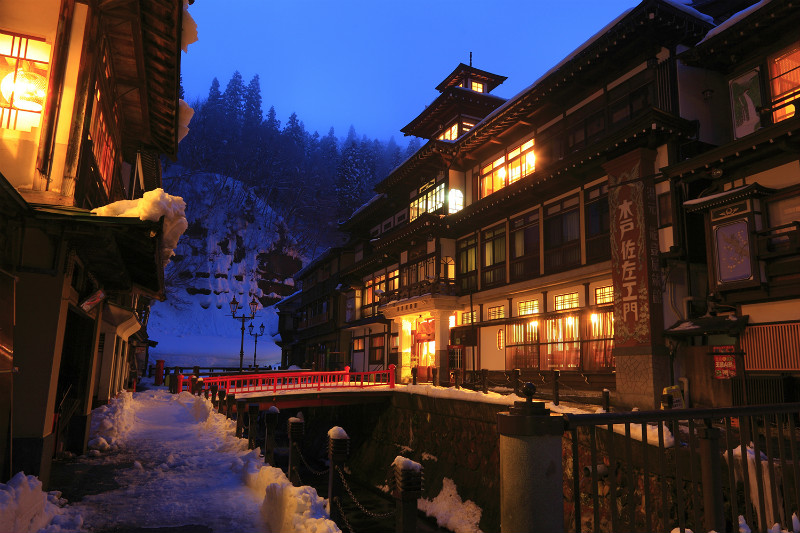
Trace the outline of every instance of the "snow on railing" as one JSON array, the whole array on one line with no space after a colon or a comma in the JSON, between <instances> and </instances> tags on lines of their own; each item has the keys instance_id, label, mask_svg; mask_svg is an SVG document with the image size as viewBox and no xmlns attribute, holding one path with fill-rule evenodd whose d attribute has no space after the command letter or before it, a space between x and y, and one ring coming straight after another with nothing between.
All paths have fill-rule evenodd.
<instances>
[{"instance_id":1,"label":"snow on railing","mask_svg":"<svg viewBox=\"0 0 800 533\"><path fill-rule=\"evenodd\" d=\"M342 371L318 372L308 371L234 375L206 377L202 378L203 389L208 389L215 384L219 390L224 390L228 393L247 393L252 392L277 393L281 391L316 390L335 388L356 387L360 388L382 386L395 387L395 365L389 365L388 370L383 370L363 372L351 372L349 366ZM192 381L179 374L177 386L178 392L192 390Z\"/></svg>"}]
</instances>

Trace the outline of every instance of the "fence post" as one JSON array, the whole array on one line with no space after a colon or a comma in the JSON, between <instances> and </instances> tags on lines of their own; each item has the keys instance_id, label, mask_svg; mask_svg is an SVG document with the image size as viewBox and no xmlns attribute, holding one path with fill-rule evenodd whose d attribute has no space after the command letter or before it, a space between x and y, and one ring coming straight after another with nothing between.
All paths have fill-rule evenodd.
<instances>
[{"instance_id":1,"label":"fence post","mask_svg":"<svg viewBox=\"0 0 800 533\"><path fill-rule=\"evenodd\" d=\"M454 379L454 386L456 389L460 389L461 380L461 376L459 372L455 371L453 379Z\"/></svg>"},{"instance_id":2,"label":"fence post","mask_svg":"<svg viewBox=\"0 0 800 533\"><path fill-rule=\"evenodd\" d=\"M433 367L432 369L431 367L432 377L432 385L437 386L439 385L439 381L438 376L439 368L437 367Z\"/></svg>"},{"instance_id":3,"label":"fence post","mask_svg":"<svg viewBox=\"0 0 800 533\"><path fill-rule=\"evenodd\" d=\"M243 434L243 430L245 423L245 414L247 409L247 405L245 400L241 399L237 399L236 404L236 437L241 438Z\"/></svg>"},{"instance_id":4,"label":"fence post","mask_svg":"<svg viewBox=\"0 0 800 533\"><path fill-rule=\"evenodd\" d=\"M349 454L349 445L350 441L349 437L343 428L335 426L328 431L329 443L328 449L329 463L328 496L330 503L330 518L335 522L339 522L342 518L339 505L337 505L342 493L341 469Z\"/></svg>"},{"instance_id":5,"label":"fence post","mask_svg":"<svg viewBox=\"0 0 800 533\"><path fill-rule=\"evenodd\" d=\"M392 465L394 470L393 487L392 494L396 501L396 533L415 533L417 524L417 504L422 492L423 474L423 467L418 463L400 456L395 459Z\"/></svg>"},{"instance_id":6,"label":"fence post","mask_svg":"<svg viewBox=\"0 0 800 533\"><path fill-rule=\"evenodd\" d=\"M175 394L179 394L182 390L184 379L184 378L183 374L178 374L177 376L176 383L176 387Z\"/></svg>"},{"instance_id":7,"label":"fence post","mask_svg":"<svg viewBox=\"0 0 800 533\"><path fill-rule=\"evenodd\" d=\"M259 410L259 404L253 403L248 405L248 415L249 419L248 430L248 449L255 449L256 445L256 440L258 420Z\"/></svg>"},{"instance_id":8,"label":"fence post","mask_svg":"<svg viewBox=\"0 0 800 533\"><path fill-rule=\"evenodd\" d=\"M610 412L610 393L609 389L605 388L604 388L602 392L602 402L603 408L606 413Z\"/></svg>"},{"instance_id":9,"label":"fence post","mask_svg":"<svg viewBox=\"0 0 800 533\"><path fill-rule=\"evenodd\" d=\"M411 369L412 381L412 385L417 385L417 378L418 368L416 367L412 367Z\"/></svg>"},{"instance_id":10,"label":"fence post","mask_svg":"<svg viewBox=\"0 0 800 533\"><path fill-rule=\"evenodd\" d=\"M544 407L544 402L532 402L536 387L531 383L526 383L522 391L526 397L526 402L517 402L506 412L497 413L497 418L499 434L501 526L501 533L513 533L523 531L564 531L563 494L562 438L565 426L561 417L550 417L550 411Z\"/></svg>"},{"instance_id":11,"label":"fence post","mask_svg":"<svg viewBox=\"0 0 800 533\"><path fill-rule=\"evenodd\" d=\"M553 373L553 401L554 405L559 405L559 388L560 370L554 368Z\"/></svg>"},{"instance_id":12,"label":"fence post","mask_svg":"<svg viewBox=\"0 0 800 533\"><path fill-rule=\"evenodd\" d=\"M234 393L229 393L226 398L226 417L233 420L234 411L234 407L236 403L236 398Z\"/></svg>"},{"instance_id":13,"label":"fence post","mask_svg":"<svg viewBox=\"0 0 800 533\"><path fill-rule=\"evenodd\" d=\"M188 392L193 395L197 395L197 375L192 374L189 378Z\"/></svg>"},{"instance_id":14,"label":"fence post","mask_svg":"<svg viewBox=\"0 0 800 533\"><path fill-rule=\"evenodd\" d=\"M291 417L288 421L289 453L289 458L287 470L287 476L292 484L296 486L302 485L297 472L296 472L298 461L299 446L304 434L304 420L296 417Z\"/></svg>"},{"instance_id":15,"label":"fence post","mask_svg":"<svg viewBox=\"0 0 800 533\"><path fill-rule=\"evenodd\" d=\"M721 457L719 445L720 435L720 429L711 426L711 419L705 419L706 427L699 428L699 444L704 512L704 530L724 531L725 525L725 520L723 508L723 500L721 466Z\"/></svg>"},{"instance_id":16,"label":"fence post","mask_svg":"<svg viewBox=\"0 0 800 533\"><path fill-rule=\"evenodd\" d=\"M278 421L279 409L273 405L267 410L266 417L266 430L264 448L264 457L265 463L275 466L274 452L276 445L275 434Z\"/></svg>"},{"instance_id":17,"label":"fence post","mask_svg":"<svg viewBox=\"0 0 800 533\"><path fill-rule=\"evenodd\" d=\"M217 407L217 396L219 389L217 385L212 385L210 388L212 406Z\"/></svg>"},{"instance_id":18,"label":"fence post","mask_svg":"<svg viewBox=\"0 0 800 533\"><path fill-rule=\"evenodd\" d=\"M159 386L163 385L164 379L164 366L165 362L162 358L156 361L155 374L155 378L154 385Z\"/></svg>"},{"instance_id":19,"label":"fence post","mask_svg":"<svg viewBox=\"0 0 800 533\"><path fill-rule=\"evenodd\" d=\"M488 369L481 369L481 376L482 384L481 388L483 393L488 393Z\"/></svg>"},{"instance_id":20,"label":"fence post","mask_svg":"<svg viewBox=\"0 0 800 533\"><path fill-rule=\"evenodd\" d=\"M218 391L219 399L217 405L219 413L223 413L224 406L226 405L226 392L223 388Z\"/></svg>"},{"instance_id":21,"label":"fence post","mask_svg":"<svg viewBox=\"0 0 800 533\"><path fill-rule=\"evenodd\" d=\"M396 369L396 365L390 363L389 368L390 372L389 377L389 384L390 388L395 388L396 382L396 374L395 376Z\"/></svg>"}]
</instances>

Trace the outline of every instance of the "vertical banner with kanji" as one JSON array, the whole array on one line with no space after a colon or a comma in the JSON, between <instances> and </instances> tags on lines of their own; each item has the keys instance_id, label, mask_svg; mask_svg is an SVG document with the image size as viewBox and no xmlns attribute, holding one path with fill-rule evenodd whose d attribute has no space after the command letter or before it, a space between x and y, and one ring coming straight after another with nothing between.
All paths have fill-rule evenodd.
<instances>
[{"instance_id":1,"label":"vertical banner with kanji","mask_svg":"<svg viewBox=\"0 0 800 533\"><path fill-rule=\"evenodd\" d=\"M609 199L612 263L614 287L614 315L615 349L650 345L663 329L661 275L660 271L655 189L652 181L654 153L646 150L636 150L605 164L609 177Z\"/></svg>"}]
</instances>

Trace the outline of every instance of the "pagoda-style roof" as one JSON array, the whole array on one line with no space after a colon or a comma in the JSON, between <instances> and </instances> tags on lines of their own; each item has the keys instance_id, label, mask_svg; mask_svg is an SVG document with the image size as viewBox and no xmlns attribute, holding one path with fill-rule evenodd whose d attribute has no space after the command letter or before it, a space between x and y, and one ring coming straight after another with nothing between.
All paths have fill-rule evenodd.
<instances>
[{"instance_id":1,"label":"pagoda-style roof","mask_svg":"<svg viewBox=\"0 0 800 533\"><path fill-rule=\"evenodd\" d=\"M495 74L467 65L460 63L451 74L446 77L435 89L442 93L446 88L456 86L466 79L483 83L485 87L485 92L490 92L505 81L507 77Z\"/></svg>"},{"instance_id":2,"label":"pagoda-style roof","mask_svg":"<svg viewBox=\"0 0 800 533\"><path fill-rule=\"evenodd\" d=\"M453 84L453 86L445 87L442 93L413 120L399 131L407 135L412 135L429 139L433 138L455 120L465 116L473 117L477 121L481 120L505 102L504 98L486 93L480 93Z\"/></svg>"}]
</instances>

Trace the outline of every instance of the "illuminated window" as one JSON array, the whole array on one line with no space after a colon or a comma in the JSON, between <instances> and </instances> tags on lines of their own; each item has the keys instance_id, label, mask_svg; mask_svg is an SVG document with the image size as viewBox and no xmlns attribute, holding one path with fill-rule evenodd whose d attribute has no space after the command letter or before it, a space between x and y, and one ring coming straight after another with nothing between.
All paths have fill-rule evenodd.
<instances>
[{"instance_id":1,"label":"illuminated window","mask_svg":"<svg viewBox=\"0 0 800 533\"><path fill-rule=\"evenodd\" d=\"M535 155L533 150L534 140L532 139L511 149L504 155L481 168L481 199L508 185L512 184L523 177L527 176L535 171Z\"/></svg>"},{"instance_id":2,"label":"illuminated window","mask_svg":"<svg viewBox=\"0 0 800 533\"><path fill-rule=\"evenodd\" d=\"M456 326L456 314L455 314L448 316L448 327L451 328L452 328Z\"/></svg>"},{"instance_id":3,"label":"illuminated window","mask_svg":"<svg viewBox=\"0 0 800 533\"><path fill-rule=\"evenodd\" d=\"M471 130L475 125L475 123L466 121L462 121L462 131L465 133Z\"/></svg>"},{"instance_id":4,"label":"illuminated window","mask_svg":"<svg viewBox=\"0 0 800 533\"><path fill-rule=\"evenodd\" d=\"M110 134L102 104L104 103L99 89L95 91L95 98L89 135L92 142L92 149L97 167L98 172L107 192L111 191L111 186L117 155L116 144Z\"/></svg>"},{"instance_id":5,"label":"illuminated window","mask_svg":"<svg viewBox=\"0 0 800 533\"><path fill-rule=\"evenodd\" d=\"M354 338L352 342L353 346L353 351L364 351L365 347L365 340L362 336L361 338Z\"/></svg>"},{"instance_id":6,"label":"illuminated window","mask_svg":"<svg viewBox=\"0 0 800 533\"><path fill-rule=\"evenodd\" d=\"M29 131L33 128L40 126L42 112L45 104L47 87L47 79L49 71L51 46L43 41L31 37L0 32L0 127L22 131Z\"/></svg>"},{"instance_id":7,"label":"illuminated window","mask_svg":"<svg viewBox=\"0 0 800 533\"><path fill-rule=\"evenodd\" d=\"M440 277L444 280L451 281L455 281L455 261L453 257L447 256L442 257L442 268Z\"/></svg>"},{"instance_id":8,"label":"illuminated window","mask_svg":"<svg viewBox=\"0 0 800 533\"><path fill-rule=\"evenodd\" d=\"M476 315L476 311L471 311L473 312L462 312L461 315L461 325L473 324L475 321Z\"/></svg>"},{"instance_id":9,"label":"illuminated window","mask_svg":"<svg viewBox=\"0 0 800 533\"><path fill-rule=\"evenodd\" d=\"M495 306L488 308L488 320L493 320L505 318L504 306Z\"/></svg>"},{"instance_id":10,"label":"illuminated window","mask_svg":"<svg viewBox=\"0 0 800 533\"><path fill-rule=\"evenodd\" d=\"M387 278L386 291L396 291L399 287L399 270L396 269L391 271L387 274Z\"/></svg>"},{"instance_id":11,"label":"illuminated window","mask_svg":"<svg viewBox=\"0 0 800 533\"><path fill-rule=\"evenodd\" d=\"M778 122L789 118L795 115L795 104L789 102L796 100L800 95L800 42L794 44L769 60L769 73L773 107L777 109L773 110L773 121Z\"/></svg>"},{"instance_id":12,"label":"illuminated window","mask_svg":"<svg viewBox=\"0 0 800 533\"><path fill-rule=\"evenodd\" d=\"M471 89L476 92L484 92L484 84L479 82L472 81L471 84Z\"/></svg>"},{"instance_id":13,"label":"illuminated window","mask_svg":"<svg viewBox=\"0 0 800 533\"><path fill-rule=\"evenodd\" d=\"M448 203L449 205L448 210L450 214L456 213L463 209L464 206L463 193L460 189L450 189L448 196Z\"/></svg>"},{"instance_id":14,"label":"illuminated window","mask_svg":"<svg viewBox=\"0 0 800 533\"><path fill-rule=\"evenodd\" d=\"M434 186L434 181L431 181L419 189L419 196L411 202L409 217L411 222L424 213L429 212L433 212L443 207L445 194L444 183Z\"/></svg>"},{"instance_id":15,"label":"illuminated window","mask_svg":"<svg viewBox=\"0 0 800 533\"><path fill-rule=\"evenodd\" d=\"M518 302L518 313L520 316L532 314L535 314L539 312L539 303L538 299L524 301Z\"/></svg>"},{"instance_id":16,"label":"illuminated window","mask_svg":"<svg viewBox=\"0 0 800 533\"><path fill-rule=\"evenodd\" d=\"M450 127L443 132L438 138L440 140L450 140L450 141L458 139L458 123L455 123Z\"/></svg>"},{"instance_id":17,"label":"illuminated window","mask_svg":"<svg viewBox=\"0 0 800 533\"><path fill-rule=\"evenodd\" d=\"M561 310L565 310L575 308L579 306L579 302L578 293L577 292L573 293L568 293L555 296L554 301L554 306L557 311Z\"/></svg>"},{"instance_id":18,"label":"illuminated window","mask_svg":"<svg viewBox=\"0 0 800 533\"><path fill-rule=\"evenodd\" d=\"M500 328L497 332L497 348L502 351L505 347L504 336L504 330Z\"/></svg>"},{"instance_id":19,"label":"illuminated window","mask_svg":"<svg viewBox=\"0 0 800 533\"><path fill-rule=\"evenodd\" d=\"M613 301L613 286L606 286L602 287L595 288L595 304L598 305L612 303Z\"/></svg>"}]
</instances>

